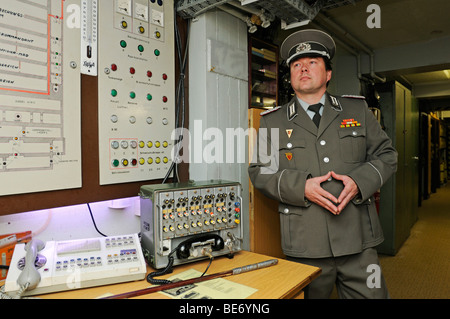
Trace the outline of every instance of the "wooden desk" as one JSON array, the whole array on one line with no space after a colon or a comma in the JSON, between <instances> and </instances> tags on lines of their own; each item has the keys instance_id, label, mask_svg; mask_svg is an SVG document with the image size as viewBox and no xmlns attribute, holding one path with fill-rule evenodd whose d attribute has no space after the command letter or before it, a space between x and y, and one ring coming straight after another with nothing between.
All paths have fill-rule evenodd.
<instances>
[{"instance_id":1,"label":"wooden desk","mask_svg":"<svg viewBox=\"0 0 450 319\"><path fill-rule=\"evenodd\" d=\"M248 297L251 299L282 299L303 298L302 290L314 279L320 274L321 270L318 268L289 261L282 259L278 259L278 264L270 267L224 278L225 279L254 288L259 290ZM110 294L114 295L126 292L147 288L151 285L144 279L139 281L88 288L62 292L43 295L38 296L41 298L50 299L91 299ZM274 258L246 251L242 251L235 254L233 260L226 257L216 257L213 261L208 271L208 274L229 270L235 268L268 260ZM192 263L173 267L173 273L156 278L167 278L191 268L203 273L207 266L209 260ZM161 293L153 293L137 297L141 299L148 299L169 298ZM150 266L148 272L154 271Z\"/></svg>"}]
</instances>

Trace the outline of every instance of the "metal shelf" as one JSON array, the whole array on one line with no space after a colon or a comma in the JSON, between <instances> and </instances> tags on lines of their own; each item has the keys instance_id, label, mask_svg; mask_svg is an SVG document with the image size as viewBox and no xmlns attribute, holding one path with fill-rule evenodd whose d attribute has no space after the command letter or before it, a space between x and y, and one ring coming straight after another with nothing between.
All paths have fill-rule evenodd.
<instances>
[{"instance_id":1,"label":"metal shelf","mask_svg":"<svg viewBox=\"0 0 450 319\"><path fill-rule=\"evenodd\" d=\"M274 0L246 0L240 1L243 5L243 8L250 8L255 10L259 10L263 9L274 16L284 21L288 24L299 22L306 20L313 20L321 9L330 9L346 5L353 4L359 0ZM177 7L177 12L184 18L193 18L219 5L226 4L230 2L235 2L238 0L179 0Z\"/></svg>"}]
</instances>

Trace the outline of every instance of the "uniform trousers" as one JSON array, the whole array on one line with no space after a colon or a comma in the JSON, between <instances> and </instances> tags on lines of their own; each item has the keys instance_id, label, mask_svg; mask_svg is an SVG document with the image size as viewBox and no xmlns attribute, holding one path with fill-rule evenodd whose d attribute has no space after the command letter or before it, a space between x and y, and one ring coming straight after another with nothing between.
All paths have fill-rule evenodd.
<instances>
[{"instance_id":1,"label":"uniform trousers","mask_svg":"<svg viewBox=\"0 0 450 319\"><path fill-rule=\"evenodd\" d=\"M331 295L335 284L340 299L386 299L390 298L382 272L379 263L377 252L374 248L368 248L360 253L346 256L323 258L300 258L287 256L288 260L321 268L322 273L305 288L305 299L328 299Z\"/></svg>"}]
</instances>

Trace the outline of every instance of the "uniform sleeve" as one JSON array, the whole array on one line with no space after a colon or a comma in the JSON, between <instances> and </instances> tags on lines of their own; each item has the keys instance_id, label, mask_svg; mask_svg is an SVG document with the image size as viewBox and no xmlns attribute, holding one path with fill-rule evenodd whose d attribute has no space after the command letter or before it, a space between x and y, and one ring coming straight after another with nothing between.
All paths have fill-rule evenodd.
<instances>
[{"instance_id":1,"label":"uniform sleeve","mask_svg":"<svg viewBox=\"0 0 450 319\"><path fill-rule=\"evenodd\" d=\"M390 139L382 129L380 125L367 106L364 101L365 106L366 128L366 161L351 171L348 175L355 181L359 188L361 194L354 201L355 204L362 203L373 195L397 170L397 161L398 153L394 148Z\"/></svg>"},{"instance_id":2,"label":"uniform sleeve","mask_svg":"<svg viewBox=\"0 0 450 319\"><path fill-rule=\"evenodd\" d=\"M269 197L283 203L296 206L301 206L305 207L311 205L305 198L305 183L309 173L291 169L279 169L279 128L268 128L265 118L262 116L257 138L253 152L252 160L248 169L250 179L255 188L259 190L264 194Z\"/></svg>"}]
</instances>

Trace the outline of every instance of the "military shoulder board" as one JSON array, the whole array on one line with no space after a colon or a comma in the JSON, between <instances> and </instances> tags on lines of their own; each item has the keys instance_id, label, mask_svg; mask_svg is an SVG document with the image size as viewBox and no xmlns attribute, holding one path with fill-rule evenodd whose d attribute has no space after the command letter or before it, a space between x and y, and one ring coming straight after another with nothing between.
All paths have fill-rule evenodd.
<instances>
[{"instance_id":1,"label":"military shoulder board","mask_svg":"<svg viewBox=\"0 0 450 319\"><path fill-rule=\"evenodd\" d=\"M352 95L342 95L343 98L350 98L361 99L365 99L365 98L364 96Z\"/></svg>"},{"instance_id":2,"label":"military shoulder board","mask_svg":"<svg viewBox=\"0 0 450 319\"><path fill-rule=\"evenodd\" d=\"M275 107L271 109L269 109L260 113L260 116L263 116L273 112L281 108L281 106L276 106L278 107Z\"/></svg>"}]
</instances>

